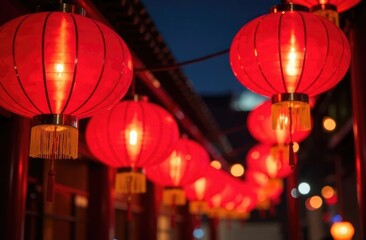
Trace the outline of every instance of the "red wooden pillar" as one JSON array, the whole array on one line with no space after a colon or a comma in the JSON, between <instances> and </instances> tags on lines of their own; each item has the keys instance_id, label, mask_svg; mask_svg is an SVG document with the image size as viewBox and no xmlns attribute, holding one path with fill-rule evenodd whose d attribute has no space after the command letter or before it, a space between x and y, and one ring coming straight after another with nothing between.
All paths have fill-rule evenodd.
<instances>
[{"instance_id":1,"label":"red wooden pillar","mask_svg":"<svg viewBox=\"0 0 366 240\"><path fill-rule=\"evenodd\" d=\"M349 37L351 45L352 54L351 71L352 100L353 110L353 127L356 157L357 185L361 224L361 233L362 239L366 239L366 43L366 6L365 1L362 1L354 12L354 19L352 19L352 25L350 31Z\"/></svg>"},{"instance_id":2,"label":"red wooden pillar","mask_svg":"<svg viewBox=\"0 0 366 240\"><path fill-rule=\"evenodd\" d=\"M287 182L286 191L288 210L287 208L288 220L288 239L293 240L301 240L302 238L302 231L300 223L301 219L299 212L299 206L298 199L291 196L291 191L293 188L297 188L298 184L297 173L296 169L295 169L292 174L287 177Z\"/></svg>"},{"instance_id":3,"label":"red wooden pillar","mask_svg":"<svg viewBox=\"0 0 366 240\"><path fill-rule=\"evenodd\" d=\"M14 115L12 117L1 122L2 126L1 137L1 177L2 181L1 190L1 197L0 216L1 232L2 239L13 240L22 240L24 237L25 213L27 187L28 165L29 140L30 132L30 121L31 120Z\"/></svg>"},{"instance_id":4,"label":"red wooden pillar","mask_svg":"<svg viewBox=\"0 0 366 240\"><path fill-rule=\"evenodd\" d=\"M115 199L114 192L115 176L116 170L99 163L95 162L91 162L89 166L89 193L88 216L88 226L87 239L92 240L109 240L114 239L115 233Z\"/></svg>"}]
</instances>

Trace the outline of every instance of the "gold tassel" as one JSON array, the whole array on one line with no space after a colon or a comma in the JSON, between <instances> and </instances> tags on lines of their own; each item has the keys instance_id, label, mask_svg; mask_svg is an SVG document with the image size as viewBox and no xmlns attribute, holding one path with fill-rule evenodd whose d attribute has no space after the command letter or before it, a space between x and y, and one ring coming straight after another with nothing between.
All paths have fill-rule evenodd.
<instances>
[{"instance_id":1,"label":"gold tassel","mask_svg":"<svg viewBox=\"0 0 366 240\"><path fill-rule=\"evenodd\" d=\"M189 206L189 212L192 214L202 214L206 212L207 210L207 203L204 201L190 201Z\"/></svg>"},{"instance_id":2,"label":"gold tassel","mask_svg":"<svg viewBox=\"0 0 366 240\"><path fill-rule=\"evenodd\" d=\"M31 134L29 156L35 158L50 159L52 156L52 151L54 147L54 141L56 141L54 156L54 159L76 159L78 156L78 130L72 126L60 125L53 125L47 124L45 125L37 125L33 126L31 130Z\"/></svg>"},{"instance_id":3,"label":"gold tassel","mask_svg":"<svg viewBox=\"0 0 366 240\"><path fill-rule=\"evenodd\" d=\"M272 103L272 130L276 130L280 129L281 130L285 129L290 131L290 126L289 121L292 117L292 131L306 131L311 129L311 122L310 107L308 103L300 101L281 101L283 102Z\"/></svg>"},{"instance_id":4,"label":"gold tassel","mask_svg":"<svg viewBox=\"0 0 366 240\"><path fill-rule=\"evenodd\" d=\"M143 173L137 172L121 172L116 174L116 193L133 194L145 193L146 191L146 177Z\"/></svg>"},{"instance_id":5,"label":"gold tassel","mask_svg":"<svg viewBox=\"0 0 366 240\"><path fill-rule=\"evenodd\" d=\"M175 206L185 205L186 201L185 194L184 190L177 188L171 188L167 189L164 189L163 192L162 201L164 205L177 205Z\"/></svg>"}]
</instances>

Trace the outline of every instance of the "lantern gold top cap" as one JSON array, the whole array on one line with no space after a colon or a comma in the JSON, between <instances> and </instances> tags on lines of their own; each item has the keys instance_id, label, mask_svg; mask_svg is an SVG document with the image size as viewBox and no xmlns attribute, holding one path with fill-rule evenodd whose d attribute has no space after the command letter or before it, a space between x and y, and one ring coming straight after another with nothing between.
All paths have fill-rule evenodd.
<instances>
[{"instance_id":1,"label":"lantern gold top cap","mask_svg":"<svg viewBox=\"0 0 366 240\"><path fill-rule=\"evenodd\" d=\"M75 5L67 3L62 3L60 6L60 10L61 12L70 13L74 13L84 16L86 15L86 12L84 8L76 7L75 6Z\"/></svg>"},{"instance_id":2,"label":"lantern gold top cap","mask_svg":"<svg viewBox=\"0 0 366 240\"><path fill-rule=\"evenodd\" d=\"M284 3L282 4L276 5L271 8L269 12L272 13L282 12L293 11L298 11L309 12L309 8L308 8L304 6L299 4L288 3Z\"/></svg>"}]
</instances>

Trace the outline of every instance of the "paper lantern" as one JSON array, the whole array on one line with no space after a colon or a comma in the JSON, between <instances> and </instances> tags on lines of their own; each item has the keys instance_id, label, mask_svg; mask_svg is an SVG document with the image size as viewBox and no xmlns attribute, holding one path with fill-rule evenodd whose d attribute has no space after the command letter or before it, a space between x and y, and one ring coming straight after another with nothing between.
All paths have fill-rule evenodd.
<instances>
[{"instance_id":1,"label":"paper lantern","mask_svg":"<svg viewBox=\"0 0 366 240\"><path fill-rule=\"evenodd\" d=\"M309 130L311 126L308 98L328 90L336 85L343 77L347 71L350 63L350 46L344 33L331 22L321 17L300 10L305 8L292 4L285 4L273 8L272 13L258 17L242 27L233 40L230 50L230 62L234 74L243 85L255 92L272 98L272 128L286 128L292 131Z\"/></svg>"},{"instance_id":2,"label":"paper lantern","mask_svg":"<svg viewBox=\"0 0 366 240\"><path fill-rule=\"evenodd\" d=\"M206 150L198 143L185 137L181 138L173 151L167 159L157 165L146 168L146 174L149 179L155 183L160 185L166 187L163 193L163 203L167 205L181 205L185 204L185 195L182 189L185 185L190 184L202 177L210 165L210 159Z\"/></svg>"},{"instance_id":3,"label":"paper lantern","mask_svg":"<svg viewBox=\"0 0 366 240\"><path fill-rule=\"evenodd\" d=\"M225 183L222 178L223 174L222 171L216 169L210 166L207 169L203 176L192 183L184 186L184 190L187 198L190 202L189 207L190 213L195 214L201 213L205 211L207 207L205 200L210 198L219 192L224 187Z\"/></svg>"},{"instance_id":4,"label":"paper lantern","mask_svg":"<svg viewBox=\"0 0 366 240\"><path fill-rule=\"evenodd\" d=\"M337 222L333 224L330 231L333 238L333 239L338 240L350 240L353 238L354 232L355 231L353 226L350 222L346 221L340 221L342 222Z\"/></svg>"},{"instance_id":5,"label":"paper lantern","mask_svg":"<svg viewBox=\"0 0 366 240\"><path fill-rule=\"evenodd\" d=\"M275 158L271 151L271 146L264 144L257 144L250 149L246 157L246 162L248 170L258 171L264 173L270 178L285 177L292 173L292 168L289 163L288 151L282 151L282 156L279 151L276 156L279 158Z\"/></svg>"},{"instance_id":6,"label":"paper lantern","mask_svg":"<svg viewBox=\"0 0 366 240\"><path fill-rule=\"evenodd\" d=\"M31 132L29 157L51 159L47 189L47 200L53 201L54 175L54 159L74 159L78 157L78 119L88 117L98 112L108 109L117 103L126 94L132 79L132 58L126 45L119 35L106 26L92 19L72 13L73 8L63 4L65 12L45 12L26 15L12 20L0 27L0 105L10 111L25 117L33 118L33 125Z\"/></svg>"},{"instance_id":7,"label":"paper lantern","mask_svg":"<svg viewBox=\"0 0 366 240\"><path fill-rule=\"evenodd\" d=\"M293 151L293 147L290 149L289 145L293 146L293 142L299 143L308 137L310 130L304 131L293 131L291 134L288 129L280 128L272 129L271 110L271 101L267 101L262 104L258 106L249 113L247 120L247 126L249 131L254 138L260 142L271 146L271 152L273 159L279 160L282 164L289 164L290 166L294 166L295 157Z\"/></svg>"},{"instance_id":8,"label":"paper lantern","mask_svg":"<svg viewBox=\"0 0 366 240\"><path fill-rule=\"evenodd\" d=\"M37 158L53 158L58 159L77 158L78 152L77 148L78 142L77 124L78 119L87 117L107 109L118 103L127 91L132 79L132 58L126 45L119 35L106 26L92 19L72 13L56 12L42 12L19 17L7 23L0 28L0 73L0 105L12 112L23 116L33 118L34 123L31 134L30 156Z\"/></svg>"},{"instance_id":9,"label":"paper lantern","mask_svg":"<svg viewBox=\"0 0 366 240\"><path fill-rule=\"evenodd\" d=\"M338 13L345 11L353 7L360 2L362 1L360 0L293 0L293 3L298 4L304 5L310 8L311 12L324 17L335 23L338 27L339 23L339 15Z\"/></svg>"},{"instance_id":10,"label":"paper lantern","mask_svg":"<svg viewBox=\"0 0 366 240\"><path fill-rule=\"evenodd\" d=\"M107 112L96 115L90 119L86 131L86 141L90 150L99 160L108 165L114 167L118 167L131 168L131 171L127 172L118 173L116 183L118 192L127 193L138 193L145 192L145 176L139 172L141 169L164 161L174 149L179 139L179 131L176 123L172 115L158 105L148 102L146 98L142 98L128 101L123 101Z\"/></svg>"}]
</instances>

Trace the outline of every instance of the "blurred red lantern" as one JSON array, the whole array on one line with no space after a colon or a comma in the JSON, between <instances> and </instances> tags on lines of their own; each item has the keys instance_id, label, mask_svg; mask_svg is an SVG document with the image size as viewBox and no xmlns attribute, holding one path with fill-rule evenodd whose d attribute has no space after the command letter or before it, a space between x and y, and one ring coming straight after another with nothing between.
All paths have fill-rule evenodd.
<instances>
[{"instance_id":1,"label":"blurred red lantern","mask_svg":"<svg viewBox=\"0 0 366 240\"><path fill-rule=\"evenodd\" d=\"M206 204L205 199L208 199L218 193L224 187L225 183L222 178L223 172L214 168L209 166L203 176L191 184L185 185L184 189L187 199L190 200L190 205L189 205L191 213L202 213L206 208Z\"/></svg>"},{"instance_id":2,"label":"blurred red lantern","mask_svg":"<svg viewBox=\"0 0 366 240\"><path fill-rule=\"evenodd\" d=\"M0 31L0 105L6 109L21 116L33 118L33 125L31 132L29 157L51 159L47 196L47 200L53 201L54 171L54 159L74 159L78 157L78 119L88 117L98 112L106 110L116 104L126 94L132 79L132 58L126 45L119 35L106 26L94 20L72 13L73 8L65 6L64 10L69 12L45 12L26 15L16 18L1 26Z\"/></svg>"},{"instance_id":3,"label":"blurred red lantern","mask_svg":"<svg viewBox=\"0 0 366 240\"><path fill-rule=\"evenodd\" d=\"M207 199L208 207L208 215L215 218L222 218L227 217L227 213L235 208L240 202L244 196L239 194L240 190L245 191L244 185L242 186L240 181L234 178L227 174L224 174L223 179L225 183L225 187L218 193L213 196L209 199Z\"/></svg>"},{"instance_id":4,"label":"blurred red lantern","mask_svg":"<svg viewBox=\"0 0 366 240\"><path fill-rule=\"evenodd\" d=\"M311 126L308 97L319 94L335 86L343 77L348 69L350 62L350 47L346 37L340 29L324 18L302 11L297 11L293 9L303 9L299 5L285 4L273 8L272 13L256 18L244 26L234 38L230 51L230 62L234 74L244 86L255 92L272 98L272 128L287 128L291 131L309 130Z\"/></svg>"},{"instance_id":5,"label":"blurred red lantern","mask_svg":"<svg viewBox=\"0 0 366 240\"><path fill-rule=\"evenodd\" d=\"M290 134L288 129L283 129L278 128L274 130L272 129L271 112L271 105L270 101L266 101L251 111L248 116L247 121L248 130L254 138L260 142L271 145L271 152L273 159L277 160L281 163L293 166L295 162L290 162L289 159L292 153L293 149L289 148L288 144L295 142L299 143L300 142L307 138L311 131L294 131ZM281 176L284 177L285 175Z\"/></svg>"},{"instance_id":6,"label":"blurred red lantern","mask_svg":"<svg viewBox=\"0 0 366 240\"><path fill-rule=\"evenodd\" d=\"M271 103L269 100L258 106L249 113L247 120L247 126L250 133L255 139L262 143L270 145L284 145L290 143L290 132L286 129L280 129L276 128L275 130L272 129L271 110ZM311 131L294 131L292 134L292 140L299 143L300 142L307 138Z\"/></svg>"},{"instance_id":7,"label":"blurred red lantern","mask_svg":"<svg viewBox=\"0 0 366 240\"><path fill-rule=\"evenodd\" d=\"M150 103L145 99L139 100L123 101L107 112L95 116L91 118L87 126L86 135L86 139L88 146L91 151L99 160L108 165L114 167L127 167L133 170L130 172L125 172L117 174L117 190L126 193L139 193L145 191L145 177L142 173L138 173L138 170L164 161L174 149L179 139L179 131L176 123L172 116L165 110L157 105Z\"/></svg>"},{"instance_id":8,"label":"blurred red lantern","mask_svg":"<svg viewBox=\"0 0 366 240\"><path fill-rule=\"evenodd\" d=\"M248 168L245 173L245 181L255 189L259 188L265 185L269 180L269 179L268 175L262 172L257 170L253 170L249 168Z\"/></svg>"},{"instance_id":9,"label":"blurred red lantern","mask_svg":"<svg viewBox=\"0 0 366 240\"><path fill-rule=\"evenodd\" d=\"M325 17L333 22L337 25L339 25L339 18L338 13L345 11L353 7L360 2L362 1L360 0L293 0L293 3L298 4L300 4L308 7L311 11L312 12L318 15Z\"/></svg>"},{"instance_id":10,"label":"blurred red lantern","mask_svg":"<svg viewBox=\"0 0 366 240\"><path fill-rule=\"evenodd\" d=\"M163 203L166 204L183 205L185 202L185 196L184 192L181 188L188 184L192 183L204 175L209 166L210 162L209 156L206 150L201 145L196 142L183 137L178 142L175 148L168 158L159 164L146 168L146 174L149 179L155 183L167 187L163 192Z\"/></svg>"},{"instance_id":11,"label":"blurred red lantern","mask_svg":"<svg viewBox=\"0 0 366 240\"><path fill-rule=\"evenodd\" d=\"M281 177L285 177L289 175L292 171L292 167L289 165L288 151L282 151L281 155L281 151L277 152L276 157L271 152L271 146L264 144L257 144L249 150L246 158L246 162L248 170L258 171L263 173L272 178Z\"/></svg>"}]
</instances>

